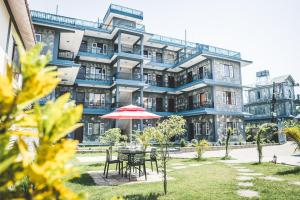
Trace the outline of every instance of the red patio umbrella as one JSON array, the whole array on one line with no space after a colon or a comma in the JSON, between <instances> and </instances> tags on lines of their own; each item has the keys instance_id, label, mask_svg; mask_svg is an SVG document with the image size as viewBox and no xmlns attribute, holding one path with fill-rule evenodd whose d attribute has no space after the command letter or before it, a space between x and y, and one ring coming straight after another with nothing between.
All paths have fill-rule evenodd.
<instances>
[{"instance_id":1,"label":"red patio umbrella","mask_svg":"<svg viewBox=\"0 0 300 200\"><path fill-rule=\"evenodd\" d=\"M108 119L153 119L160 118L160 116L146 111L144 108L133 105L127 105L129 106L125 106L118 108L114 112L101 116L101 118ZM130 134L130 143L131 141L131 132Z\"/></svg>"}]
</instances>

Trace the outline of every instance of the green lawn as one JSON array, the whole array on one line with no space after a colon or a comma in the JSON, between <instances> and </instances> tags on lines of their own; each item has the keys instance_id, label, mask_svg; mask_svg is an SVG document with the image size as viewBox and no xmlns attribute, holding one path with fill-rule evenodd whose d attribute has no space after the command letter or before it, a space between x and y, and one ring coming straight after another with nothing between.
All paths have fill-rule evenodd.
<instances>
[{"instance_id":1,"label":"green lawn","mask_svg":"<svg viewBox=\"0 0 300 200\"><path fill-rule=\"evenodd\" d=\"M178 169L170 172L167 174L175 179L168 182L168 194L163 196L162 182L133 184L129 185L109 186L96 186L92 178L85 171L94 170L99 170L99 173L102 173L104 163L90 163L77 165L82 174L80 178L71 181L67 184L75 191L88 193L90 199L110 199L114 196L122 196L126 199L199 199L245 199L237 195L237 191L239 187L236 180L238 173L235 169L220 162L215 159L210 161L214 163L194 167L190 166L184 169ZM285 179L285 181L275 182L259 179L252 181L255 185L251 189L258 191L261 199L300 199L300 186L290 184L291 181L300 181L300 168L291 167L291 166L276 165L269 163L265 163L261 165L249 164L242 164L239 166L244 166L257 172L278 177ZM186 165L193 163L200 163L204 161L173 159L168 162L169 169L172 169L172 163L182 163Z\"/></svg>"}]
</instances>

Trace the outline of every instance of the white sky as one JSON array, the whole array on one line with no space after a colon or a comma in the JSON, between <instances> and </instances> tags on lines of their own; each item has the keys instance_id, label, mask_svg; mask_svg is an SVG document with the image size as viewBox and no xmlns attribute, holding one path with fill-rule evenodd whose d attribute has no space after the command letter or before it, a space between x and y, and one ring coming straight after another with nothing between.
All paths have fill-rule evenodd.
<instances>
[{"instance_id":1,"label":"white sky","mask_svg":"<svg viewBox=\"0 0 300 200\"><path fill-rule=\"evenodd\" d=\"M28 0L30 9L55 13L56 5L59 5L58 10L58 14L88 20L97 21L98 17L102 20L110 3L112 3L136 9L143 11L144 17L143 23L146 27L147 32L183 39L184 39L184 30L187 29L187 40L189 41L212 45L241 52L243 59L250 60L254 63L245 67L242 72L244 85L255 82L255 72L260 70L269 69L272 77L287 74L291 74L298 83L300 79L300 4L300 0L224 0L128 0L124 1L118 0L111 1L103 0Z\"/></svg>"}]
</instances>

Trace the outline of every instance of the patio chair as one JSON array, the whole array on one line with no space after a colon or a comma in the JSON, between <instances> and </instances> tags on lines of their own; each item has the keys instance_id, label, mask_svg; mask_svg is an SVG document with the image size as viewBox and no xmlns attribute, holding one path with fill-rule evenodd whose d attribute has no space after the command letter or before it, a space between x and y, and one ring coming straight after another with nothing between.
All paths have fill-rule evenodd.
<instances>
[{"instance_id":1,"label":"patio chair","mask_svg":"<svg viewBox=\"0 0 300 200\"><path fill-rule=\"evenodd\" d=\"M109 165L112 164L116 164L116 171L119 163L119 162L118 158L117 160L113 160L112 157L112 153L111 151L107 149L106 152L106 160L104 168L104 173L102 174L106 176L107 179L108 175Z\"/></svg>"},{"instance_id":2,"label":"patio chair","mask_svg":"<svg viewBox=\"0 0 300 200\"><path fill-rule=\"evenodd\" d=\"M151 162L151 170L153 171L153 164L152 162L155 162L156 166L157 173L159 173L158 169L157 158L157 152L155 148L152 148L150 152L150 154L149 159L148 157L145 161Z\"/></svg>"},{"instance_id":3,"label":"patio chair","mask_svg":"<svg viewBox=\"0 0 300 200\"><path fill-rule=\"evenodd\" d=\"M118 153L119 168L119 173L120 175L120 172L123 177L123 172L124 166L123 168L123 163L128 161L128 155L121 152Z\"/></svg>"},{"instance_id":4,"label":"patio chair","mask_svg":"<svg viewBox=\"0 0 300 200\"><path fill-rule=\"evenodd\" d=\"M135 169L139 170L139 178L141 175L141 166L143 167L143 171L145 176L145 180L147 180L146 168L145 161L145 153L136 153L138 154L134 154L129 157L127 165L127 169L129 169L129 182L131 179L131 172L134 168ZM127 172L126 170L126 174L127 176Z\"/></svg>"}]
</instances>

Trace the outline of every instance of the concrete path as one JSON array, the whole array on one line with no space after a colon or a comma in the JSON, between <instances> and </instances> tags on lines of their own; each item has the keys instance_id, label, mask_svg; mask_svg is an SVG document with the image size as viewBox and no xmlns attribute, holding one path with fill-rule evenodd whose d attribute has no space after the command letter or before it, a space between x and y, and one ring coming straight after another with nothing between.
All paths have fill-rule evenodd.
<instances>
[{"instance_id":1,"label":"concrete path","mask_svg":"<svg viewBox=\"0 0 300 200\"><path fill-rule=\"evenodd\" d=\"M295 145L291 142L287 142L286 144L263 147L263 162L267 162L272 160L274 155L274 153L277 157L277 162L291 165L300 166L300 152L294 152L295 148ZM230 150L230 151L229 155L236 160L228 161L229 162L243 163L252 162L257 162L258 159L257 150L256 148L248 148L244 149L236 149ZM204 157L208 158L209 157L223 157L225 154L225 150L220 150L218 151L208 151L204 153ZM193 158L197 157L195 152L189 152L187 153L177 153L171 154L170 153L171 157L180 158Z\"/></svg>"}]
</instances>

